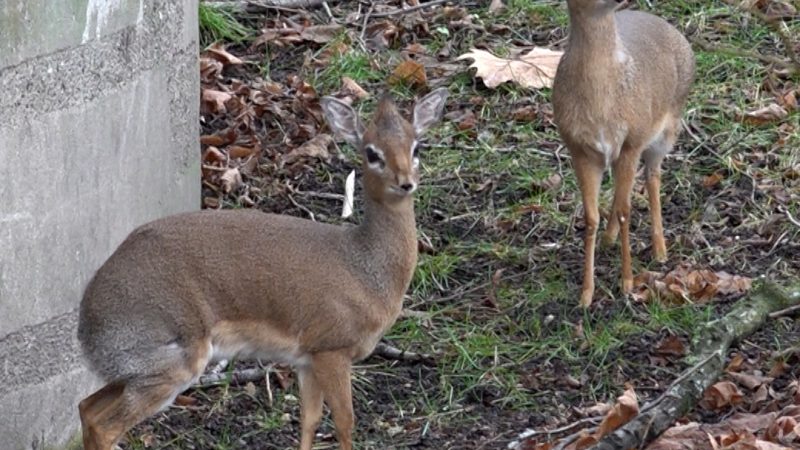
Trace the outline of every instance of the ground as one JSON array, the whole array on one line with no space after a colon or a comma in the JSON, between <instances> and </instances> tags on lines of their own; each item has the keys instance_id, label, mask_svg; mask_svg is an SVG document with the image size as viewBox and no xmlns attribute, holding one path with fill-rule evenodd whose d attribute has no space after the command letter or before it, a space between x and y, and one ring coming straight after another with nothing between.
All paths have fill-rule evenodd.
<instances>
[{"instance_id":1,"label":"ground","mask_svg":"<svg viewBox=\"0 0 800 450\"><path fill-rule=\"evenodd\" d=\"M398 348L434 355L432 364L387 360L376 355L356 365L353 378L357 448L503 449L524 429L555 429L583 418L587 407L614 400L629 382L643 402L658 396L685 367L680 352L670 352L663 343L677 339L687 347L702 325L725 312L742 294L719 295L702 302L670 302L663 298L625 298L619 291L619 253L616 246L597 252L597 296L590 310L578 308L584 223L570 160L553 125L549 89L523 89L510 82L490 90L458 56L476 46L504 57L534 45L560 49L564 47L568 20L564 3L508 0L503 11L489 12L488 1L381 16L399 7L399 1L329 3L332 9L239 11L229 14L207 7L200 8L204 47L219 39L227 51L203 61L204 100L201 121L204 137L204 205L209 208L254 208L334 223L359 222L361 191L356 188L356 217L340 219L345 179L352 169L360 172L360 158L341 141L319 156L296 156L291 152L326 129L319 113L318 96L342 93L342 77L351 78L373 96L355 104L368 117L379 93L388 88L407 112L414 97L442 85L451 91L443 124L432 131L422 146L422 181L415 204L422 252L401 318L384 339ZM640 2L632 7L657 13L678 27L694 44L698 73L685 115L685 126L675 150L664 162L662 198L669 259L661 265L651 259L647 202L640 176L635 190L632 229L635 270L667 272L681 266L780 282L796 283L800 262L800 225L789 220L800 216L800 116L790 103L800 80L767 59L787 57L780 37L756 18L717 1ZM298 446L299 395L290 373L282 369L264 381L193 388L174 406L138 426L128 434L122 448L286 449ZM796 355L773 356L798 342L800 324L790 317L774 320L731 351L765 374L784 361L789 367L776 375L772 387L779 392L800 376ZM393 69L407 57L424 65L428 79L387 84ZM735 406L715 411L697 406L689 418L714 422L735 412ZM330 419L326 414L314 448L335 448ZM774 103L790 113L773 119L745 116ZM787 21L789 35L800 36L800 21ZM236 362L227 371L259 366L251 362ZM608 206L610 181L607 176L601 206ZM332 18L345 26L300 30L330 23ZM226 60L228 52L243 61ZM218 102L211 91L224 92Z\"/></svg>"}]
</instances>

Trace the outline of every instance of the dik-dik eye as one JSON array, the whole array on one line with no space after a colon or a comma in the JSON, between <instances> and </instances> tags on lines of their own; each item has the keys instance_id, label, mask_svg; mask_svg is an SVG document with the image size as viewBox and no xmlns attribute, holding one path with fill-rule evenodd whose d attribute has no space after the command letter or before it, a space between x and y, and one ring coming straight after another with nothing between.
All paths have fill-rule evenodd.
<instances>
[{"instance_id":1,"label":"dik-dik eye","mask_svg":"<svg viewBox=\"0 0 800 450\"><path fill-rule=\"evenodd\" d=\"M412 162L413 166L416 167L419 165L419 148L418 143L417 141L413 141L411 146L411 150Z\"/></svg>"},{"instance_id":2,"label":"dik-dik eye","mask_svg":"<svg viewBox=\"0 0 800 450\"><path fill-rule=\"evenodd\" d=\"M376 147L370 144L365 147L365 152L367 160L368 166L373 169L379 170L383 170L385 166L384 156L382 151Z\"/></svg>"}]
</instances>

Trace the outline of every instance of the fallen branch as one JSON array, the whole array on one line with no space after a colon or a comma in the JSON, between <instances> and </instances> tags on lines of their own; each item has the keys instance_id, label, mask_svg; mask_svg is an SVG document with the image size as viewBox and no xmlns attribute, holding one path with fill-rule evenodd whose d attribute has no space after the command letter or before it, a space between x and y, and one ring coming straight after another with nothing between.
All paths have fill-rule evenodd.
<instances>
[{"instance_id":1,"label":"fallen branch","mask_svg":"<svg viewBox=\"0 0 800 450\"><path fill-rule=\"evenodd\" d=\"M800 286L793 288L789 294L779 287L770 283L766 283L752 294L738 301L732 310L723 317L707 324L696 336L693 343L695 353L685 358L693 366L679 377L679 382L673 384L651 405L645 405L635 418L623 426L601 439L591 450L617 450L643 447L667 429L679 418L691 410L703 393L719 376L723 369L727 353L732 343L739 341L762 326L771 313L800 303Z\"/></svg>"},{"instance_id":2,"label":"fallen branch","mask_svg":"<svg viewBox=\"0 0 800 450\"><path fill-rule=\"evenodd\" d=\"M203 375L193 387L196 388L203 388L215 386L222 384L229 384L238 385L264 380L268 373L269 368L259 368L255 369L246 369L229 372L215 373L210 373Z\"/></svg>"},{"instance_id":3,"label":"fallen branch","mask_svg":"<svg viewBox=\"0 0 800 450\"><path fill-rule=\"evenodd\" d=\"M410 13L421 9L446 3L452 0L432 0L425 3L421 3L417 5L402 9L398 9L386 12L380 13L373 13L371 16L374 18L380 18L394 16L394 15Z\"/></svg>"},{"instance_id":4,"label":"fallen branch","mask_svg":"<svg viewBox=\"0 0 800 450\"><path fill-rule=\"evenodd\" d=\"M387 359L414 362L419 362L428 365L434 365L434 359L431 355L418 353L402 350L388 344L379 341L372 354L380 356Z\"/></svg>"},{"instance_id":5,"label":"fallen branch","mask_svg":"<svg viewBox=\"0 0 800 450\"><path fill-rule=\"evenodd\" d=\"M204 1L203 4L213 8L218 8L231 10L235 12L243 12L254 13L272 9L282 10L292 12L298 12L292 8L311 8L320 6L327 2L325 0L248 0L244 1ZM327 0L328 4L337 0Z\"/></svg>"}]
</instances>

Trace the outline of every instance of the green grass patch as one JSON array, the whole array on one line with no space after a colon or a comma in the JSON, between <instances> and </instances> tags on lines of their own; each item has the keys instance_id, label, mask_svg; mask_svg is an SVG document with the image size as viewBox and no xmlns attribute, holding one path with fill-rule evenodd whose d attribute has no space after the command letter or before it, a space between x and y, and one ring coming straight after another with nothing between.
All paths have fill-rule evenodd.
<instances>
[{"instance_id":1,"label":"green grass patch","mask_svg":"<svg viewBox=\"0 0 800 450\"><path fill-rule=\"evenodd\" d=\"M240 43L253 35L254 31L236 19L232 13L224 8L212 7L200 2L198 6L198 15L200 31L200 43L203 48L218 41L222 41L236 43Z\"/></svg>"}]
</instances>

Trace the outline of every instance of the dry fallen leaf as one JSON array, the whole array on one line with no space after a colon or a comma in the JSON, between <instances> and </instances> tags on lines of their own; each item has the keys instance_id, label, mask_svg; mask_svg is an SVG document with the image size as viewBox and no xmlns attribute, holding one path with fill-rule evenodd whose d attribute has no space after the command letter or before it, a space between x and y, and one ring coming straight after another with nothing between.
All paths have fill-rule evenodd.
<instances>
[{"instance_id":1,"label":"dry fallen leaf","mask_svg":"<svg viewBox=\"0 0 800 450\"><path fill-rule=\"evenodd\" d=\"M505 7L502 0L492 0L490 5L489 8L489 12L492 13L496 13L502 11Z\"/></svg>"},{"instance_id":2,"label":"dry fallen leaf","mask_svg":"<svg viewBox=\"0 0 800 450\"><path fill-rule=\"evenodd\" d=\"M249 157L253 155L257 152L257 148L241 146L237 145L234 145L227 148L228 156L231 158L245 158Z\"/></svg>"},{"instance_id":3,"label":"dry fallen leaf","mask_svg":"<svg viewBox=\"0 0 800 450\"><path fill-rule=\"evenodd\" d=\"M752 286L752 279L727 273L722 271L716 272L706 269L693 269L687 264L682 264L665 275L657 272L645 272L637 275L634 279L634 289L632 294L635 299L644 300L652 298L654 294L663 301L670 302L706 302L720 295L742 294L750 290Z\"/></svg>"},{"instance_id":4,"label":"dry fallen leaf","mask_svg":"<svg viewBox=\"0 0 800 450\"><path fill-rule=\"evenodd\" d=\"M405 60L397 66L389 77L388 82L391 85L405 84L416 87L423 87L427 86L427 79L424 66L416 61L410 60Z\"/></svg>"},{"instance_id":5,"label":"dry fallen leaf","mask_svg":"<svg viewBox=\"0 0 800 450\"><path fill-rule=\"evenodd\" d=\"M535 47L530 52L514 59L507 59L499 58L484 50L474 49L458 57L457 60L468 59L475 60L469 67L476 68L476 76L482 78L487 87L494 88L505 82L512 81L526 88L537 89L545 87L551 87L556 70L563 52Z\"/></svg>"},{"instance_id":6,"label":"dry fallen leaf","mask_svg":"<svg viewBox=\"0 0 800 450\"><path fill-rule=\"evenodd\" d=\"M201 101L202 111L205 112L215 114L224 114L227 110L225 104L233 96L229 93L212 89L207 89L203 88L201 95Z\"/></svg>"},{"instance_id":7,"label":"dry fallen leaf","mask_svg":"<svg viewBox=\"0 0 800 450\"><path fill-rule=\"evenodd\" d=\"M717 410L721 409L741 403L743 399L743 395L735 384L729 381L720 381L708 388L703 395L703 400L709 408Z\"/></svg>"},{"instance_id":8,"label":"dry fallen leaf","mask_svg":"<svg viewBox=\"0 0 800 450\"><path fill-rule=\"evenodd\" d=\"M617 398L617 402L605 416L594 435L598 440L604 436L612 432L632 419L637 415L639 411L638 400L633 388L628 388L622 395Z\"/></svg>"},{"instance_id":9,"label":"dry fallen leaf","mask_svg":"<svg viewBox=\"0 0 800 450\"><path fill-rule=\"evenodd\" d=\"M333 139L329 134L321 133L299 147L294 149L284 156L284 162L289 163L293 162L301 157L316 157L327 161L330 157L330 155L327 148L333 143Z\"/></svg>"},{"instance_id":10,"label":"dry fallen leaf","mask_svg":"<svg viewBox=\"0 0 800 450\"><path fill-rule=\"evenodd\" d=\"M220 177L220 181L222 188L223 192L227 194L233 191L239 187L243 182L241 174L238 168L230 168L225 170Z\"/></svg>"},{"instance_id":11,"label":"dry fallen leaf","mask_svg":"<svg viewBox=\"0 0 800 450\"><path fill-rule=\"evenodd\" d=\"M715 186L721 182L724 178L724 176L721 172L717 171L703 178L702 185L707 188Z\"/></svg>"},{"instance_id":12,"label":"dry fallen leaf","mask_svg":"<svg viewBox=\"0 0 800 450\"><path fill-rule=\"evenodd\" d=\"M782 120L788 116L788 112L782 107L774 103L754 111L747 112L743 115L742 120L745 123L752 125L762 125L768 123Z\"/></svg>"},{"instance_id":13,"label":"dry fallen leaf","mask_svg":"<svg viewBox=\"0 0 800 450\"><path fill-rule=\"evenodd\" d=\"M228 52L225 49L222 43L215 43L207 49L207 55L219 61L224 65L239 65L244 64L242 60Z\"/></svg>"},{"instance_id":14,"label":"dry fallen leaf","mask_svg":"<svg viewBox=\"0 0 800 450\"><path fill-rule=\"evenodd\" d=\"M561 185L562 181L562 177L557 173L553 173L547 178L543 180L535 180L532 182L532 186L535 190L539 192L543 192L555 190Z\"/></svg>"},{"instance_id":15,"label":"dry fallen leaf","mask_svg":"<svg viewBox=\"0 0 800 450\"><path fill-rule=\"evenodd\" d=\"M753 390L764 384L772 381L772 378L752 374L735 372L732 372L727 375L735 381L740 385L745 387L751 390Z\"/></svg>"},{"instance_id":16,"label":"dry fallen leaf","mask_svg":"<svg viewBox=\"0 0 800 450\"><path fill-rule=\"evenodd\" d=\"M654 353L665 356L671 356L678 357L683 356L686 352L686 346L682 340L676 335L668 335L659 342L654 349Z\"/></svg>"},{"instance_id":17,"label":"dry fallen leaf","mask_svg":"<svg viewBox=\"0 0 800 450\"><path fill-rule=\"evenodd\" d=\"M342 77L342 85L340 90L340 94L344 96L352 96L357 99L362 100L369 97L371 95L363 89L358 83L351 78L347 77Z\"/></svg>"},{"instance_id":18,"label":"dry fallen leaf","mask_svg":"<svg viewBox=\"0 0 800 450\"><path fill-rule=\"evenodd\" d=\"M306 27L301 31L300 35L303 40L312 41L316 43L325 44L331 41L339 35L343 28L342 25L336 24L328 24L324 25L317 25Z\"/></svg>"}]
</instances>

